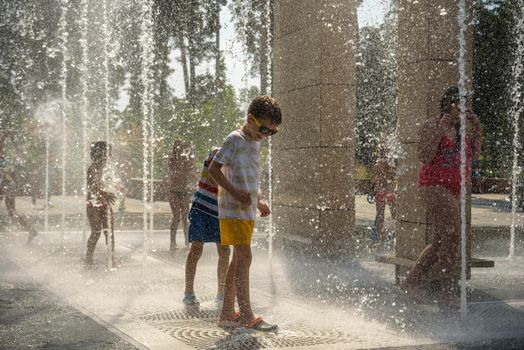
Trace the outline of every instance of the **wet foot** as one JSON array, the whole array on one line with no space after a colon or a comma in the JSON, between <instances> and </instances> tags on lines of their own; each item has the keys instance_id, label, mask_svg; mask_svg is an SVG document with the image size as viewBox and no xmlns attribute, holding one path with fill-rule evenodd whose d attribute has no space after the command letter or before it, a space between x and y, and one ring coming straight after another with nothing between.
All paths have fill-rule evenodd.
<instances>
[{"instance_id":1,"label":"wet foot","mask_svg":"<svg viewBox=\"0 0 524 350\"><path fill-rule=\"evenodd\" d=\"M217 294L217 296L215 298L215 305L217 309L217 310L221 311L223 304L224 300L224 296L221 294Z\"/></svg>"},{"instance_id":2,"label":"wet foot","mask_svg":"<svg viewBox=\"0 0 524 350\"><path fill-rule=\"evenodd\" d=\"M188 308L198 308L200 305L194 293L186 293L182 301L185 307Z\"/></svg>"},{"instance_id":3,"label":"wet foot","mask_svg":"<svg viewBox=\"0 0 524 350\"><path fill-rule=\"evenodd\" d=\"M85 259L84 262L84 267L87 269L92 270L96 269L96 266L93 260L91 259Z\"/></svg>"},{"instance_id":4,"label":"wet foot","mask_svg":"<svg viewBox=\"0 0 524 350\"><path fill-rule=\"evenodd\" d=\"M278 329L278 325L274 324L271 324L265 321L260 317L258 317L248 322L245 326L248 329L250 329L263 332L268 332L275 331Z\"/></svg>"},{"instance_id":5,"label":"wet foot","mask_svg":"<svg viewBox=\"0 0 524 350\"><path fill-rule=\"evenodd\" d=\"M241 327L242 324L240 320L240 312L233 312L229 317L225 317L221 316L218 321L218 326L225 329L235 329Z\"/></svg>"}]
</instances>

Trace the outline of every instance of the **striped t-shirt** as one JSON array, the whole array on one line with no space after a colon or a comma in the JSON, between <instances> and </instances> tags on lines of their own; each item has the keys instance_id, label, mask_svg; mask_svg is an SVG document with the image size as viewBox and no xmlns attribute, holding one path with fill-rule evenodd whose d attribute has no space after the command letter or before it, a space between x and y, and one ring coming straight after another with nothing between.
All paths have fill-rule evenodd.
<instances>
[{"instance_id":1,"label":"striped t-shirt","mask_svg":"<svg viewBox=\"0 0 524 350\"><path fill-rule=\"evenodd\" d=\"M204 162L203 168L201 174L194 196L192 205L192 209L196 209L216 218L218 218L217 197L218 189L209 172L209 166L213 158L217 151L212 151Z\"/></svg>"},{"instance_id":2,"label":"striped t-shirt","mask_svg":"<svg viewBox=\"0 0 524 350\"><path fill-rule=\"evenodd\" d=\"M219 218L230 218L250 220L256 220L256 215L259 184L259 156L260 142L253 140L241 130L235 130L227 136L223 145L214 157L214 161L223 165L222 170L225 177L236 188L251 193L251 206L244 206L229 193L220 187L219 190Z\"/></svg>"}]
</instances>

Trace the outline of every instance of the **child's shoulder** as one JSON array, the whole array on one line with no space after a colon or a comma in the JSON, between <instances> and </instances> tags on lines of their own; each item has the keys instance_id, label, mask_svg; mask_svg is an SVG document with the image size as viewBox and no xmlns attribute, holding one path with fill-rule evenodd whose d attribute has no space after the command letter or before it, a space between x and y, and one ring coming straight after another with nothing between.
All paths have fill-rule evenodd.
<instances>
[{"instance_id":1,"label":"child's shoulder","mask_svg":"<svg viewBox=\"0 0 524 350\"><path fill-rule=\"evenodd\" d=\"M241 131L239 130L235 130L230 133L227 136L224 140L223 144L221 148L226 148L226 149L232 146L234 146L241 142L245 139Z\"/></svg>"},{"instance_id":2,"label":"child's shoulder","mask_svg":"<svg viewBox=\"0 0 524 350\"><path fill-rule=\"evenodd\" d=\"M240 129L236 129L236 130L231 131L226 138L226 140L229 139L243 139L244 137L243 133Z\"/></svg>"}]
</instances>

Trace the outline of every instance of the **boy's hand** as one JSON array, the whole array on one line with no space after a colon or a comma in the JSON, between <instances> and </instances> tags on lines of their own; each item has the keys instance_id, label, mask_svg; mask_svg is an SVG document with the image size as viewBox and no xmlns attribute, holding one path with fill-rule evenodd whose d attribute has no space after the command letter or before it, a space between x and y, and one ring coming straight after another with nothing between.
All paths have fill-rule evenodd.
<instances>
[{"instance_id":1,"label":"boy's hand","mask_svg":"<svg viewBox=\"0 0 524 350\"><path fill-rule=\"evenodd\" d=\"M242 204L246 206L252 205L251 204L251 197L250 193L245 191L239 190L238 189L231 193L233 197L239 201Z\"/></svg>"},{"instance_id":2,"label":"boy's hand","mask_svg":"<svg viewBox=\"0 0 524 350\"><path fill-rule=\"evenodd\" d=\"M262 217L266 217L270 215L270 209L266 202L262 200L258 200L257 207L260 212L260 216Z\"/></svg>"}]
</instances>

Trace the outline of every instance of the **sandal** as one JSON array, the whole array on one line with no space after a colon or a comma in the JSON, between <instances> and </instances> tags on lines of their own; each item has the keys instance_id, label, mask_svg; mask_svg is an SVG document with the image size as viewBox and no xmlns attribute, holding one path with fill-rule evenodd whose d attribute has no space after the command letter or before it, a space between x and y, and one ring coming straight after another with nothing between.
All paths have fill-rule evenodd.
<instances>
[{"instance_id":1,"label":"sandal","mask_svg":"<svg viewBox=\"0 0 524 350\"><path fill-rule=\"evenodd\" d=\"M222 328L236 328L240 327L241 323L240 322L240 312L236 312L232 314L232 316L228 319L224 319L220 318L218 322L218 326Z\"/></svg>"},{"instance_id":2,"label":"sandal","mask_svg":"<svg viewBox=\"0 0 524 350\"><path fill-rule=\"evenodd\" d=\"M246 328L264 332L276 331L278 329L278 325L270 324L264 321L261 317L257 317L246 324L245 325Z\"/></svg>"}]
</instances>

